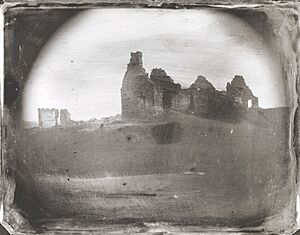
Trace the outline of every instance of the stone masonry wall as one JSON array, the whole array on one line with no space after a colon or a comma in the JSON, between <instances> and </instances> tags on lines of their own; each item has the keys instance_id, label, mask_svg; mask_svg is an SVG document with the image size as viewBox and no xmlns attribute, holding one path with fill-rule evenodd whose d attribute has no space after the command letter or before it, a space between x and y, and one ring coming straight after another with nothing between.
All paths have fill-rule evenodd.
<instances>
[{"instance_id":1,"label":"stone masonry wall","mask_svg":"<svg viewBox=\"0 0 300 235\"><path fill-rule=\"evenodd\" d=\"M47 128L51 127L56 126L58 125L58 121L59 113L58 109L46 109L40 108L38 109L38 113L39 127L42 128Z\"/></svg>"},{"instance_id":2,"label":"stone masonry wall","mask_svg":"<svg viewBox=\"0 0 300 235\"><path fill-rule=\"evenodd\" d=\"M191 90L189 89L183 89L179 90L177 95L173 97L172 102L172 108L177 111L185 111L189 110L191 102Z\"/></svg>"},{"instance_id":3,"label":"stone masonry wall","mask_svg":"<svg viewBox=\"0 0 300 235\"><path fill-rule=\"evenodd\" d=\"M142 58L142 52L136 52L131 54L130 62L127 67L127 70L124 76L121 90L122 110L122 117L124 120L145 118L153 112L153 102L154 104L153 95L153 87L149 79L148 75L143 67Z\"/></svg>"},{"instance_id":4,"label":"stone masonry wall","mask_svg":"<svg viewBox=\"0 0 300 235\"><path fill-rule=\"evenodd\" d=\"M60 112L60 125L65 126L70 124L71 122L71 116L70 112L66 109L61 109Z\"/></svg>"},{"instance_id":5,"label":"stone masonry wall","mask_svg":"<svg viewBox=\"0 0 300 235\"><path fill-rule=\"evenodd\" d=\"M153 90L154 108L155 114L158 114L163 112L163 88L157 85L155 85L153 86Z\"/></svg>"},{"instance_id":6,"label":"stone masonry wall","mask_svg":"<svg viewBox=\"0 0 300 235\"><path fill-rule=\"evenodd\" d=\"M180 83L174 83L174 80L161 68L151 70L150 78L143 67L142 56L142 52L133 52L131 56L126 72L124 76L121 90L122 116L122 120L138 120L150 117L155 114L159 114L164 112L175 111L188 112L192 114L212 118L230 119L238 115L242 115L249 108L258 108L258 98L254 96L252 92L245 82L244 78L237 74L230 83L227 83L226 91L217 91L214 87L204 76L199 75L193 84L187 89L182 89Z\"/></svg>"}]
</instances>

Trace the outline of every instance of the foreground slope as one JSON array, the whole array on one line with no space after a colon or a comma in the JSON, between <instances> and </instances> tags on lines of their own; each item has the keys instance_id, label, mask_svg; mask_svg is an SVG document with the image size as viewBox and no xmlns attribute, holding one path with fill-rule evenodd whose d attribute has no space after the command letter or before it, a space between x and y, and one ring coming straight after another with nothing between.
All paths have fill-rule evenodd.
<instances>
[{"instance_id":1,"label":"foreground slope","mask_svg":"<svg viewBox=\"0 0 300 235\"><path fill-rule=\"evenodd\" d=\"M288 112L284 109L250 112L245 120L239 123L229 123L201 118L176 112L163 121L151 121L144 123L125 123L103 126L88 124L64 128L38 129L30 129L26 135L26 152L24 160L30 167L34 182L34 193L50 216L89 218L102 221L121 221L125 220L142 221L162 221L182 224L223 225L245 226L261 222L262 218L274 215L282 211L288 203L290 193L285 186L288 184L290 162L288 136ZM276 207L270 207L270 202L273 206L276 200Z\"/></svg>"}]
</instances>

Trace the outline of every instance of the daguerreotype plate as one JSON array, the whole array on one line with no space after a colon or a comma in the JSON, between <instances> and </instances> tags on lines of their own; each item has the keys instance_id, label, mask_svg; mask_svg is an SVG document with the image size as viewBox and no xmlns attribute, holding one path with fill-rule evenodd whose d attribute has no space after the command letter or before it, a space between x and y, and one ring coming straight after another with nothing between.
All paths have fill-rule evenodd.
<instances>
[{"instance_id":1,"label":"daguerreotype plate","mask_svg":"<svg viewBox=\"0 0 300 235\"><path fill-rule=\"evenodd\" d=\"M1 177L2 201L0 215L2 225L10 232L17 234L105 234L109 233L170 234L228 233L293 234L297 229L297 164L298 142L297 86L298 68L299 4L295 1L210 1L206 0L172 1L118 1L108 0L54 1L8 1L2 5L3 18L1 35L4 40L2 93Z\"/></svg>"}]
</instances>

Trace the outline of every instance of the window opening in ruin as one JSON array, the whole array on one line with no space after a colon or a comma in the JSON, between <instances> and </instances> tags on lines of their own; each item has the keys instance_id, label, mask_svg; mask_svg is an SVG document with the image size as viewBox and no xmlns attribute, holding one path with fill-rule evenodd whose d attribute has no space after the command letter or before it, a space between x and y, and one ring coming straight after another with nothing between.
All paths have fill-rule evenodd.
<instances>
[{"instance_id":1,"label":"window opening in ruin","mask_svg":"<svg viewBox=\"0 0 300 235\"><path fill-rule=\"evenodd\" d=\"M248 108L251 108L252 106L252 100L250 98L248 101Z\"/></svg>"}]
</instances>

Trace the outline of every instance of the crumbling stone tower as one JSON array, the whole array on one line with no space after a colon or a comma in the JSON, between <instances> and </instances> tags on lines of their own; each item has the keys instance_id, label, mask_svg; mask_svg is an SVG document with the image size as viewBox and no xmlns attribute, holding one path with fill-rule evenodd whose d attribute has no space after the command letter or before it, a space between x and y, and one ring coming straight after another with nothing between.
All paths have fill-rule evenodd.
<instances>
[{"instance_id":1,"label":"crumbling stone tower","mask_svg":"<svg viewBox=\"0 0 300 235\"><path fill-rule=\"evenodd\" d=\"M226 88L227 94L231 95L231 96L235 97L236 101L244 108L247 109L254 108L254 109L259 107L258 101L258 97L254 96L251 90L246 84L244 79L243 76L239 75L235 75L235 76L231 82L230 84L228 81Z\"/></svg>"},{"instance_id":2,"label":"crumbling stone tower","mask_svg":"<svg viewBox=\"0 0 300 235\"><path fill-rule=\"evenodd\" d=\"M60 124L63 126L69 125L71 122L71 116L70 112L66 109L61 109L60 112Z\"/></svg>"},{"instance_id":3,"label":"crumbling stone tower","mask_svg":"<svg viewBox=\"0 0 300 235\"><path fill-rule=\"evenodd\" d=\"M127 69L125 74L123 80L121 91L121 96L122 120L132 120L136 119L145 118L153 113L153 87L149 79L148 75L143 67L142 56L142 52L136 51L138 52L132 52L129 64L127 65Z\"/></svg>"},{"instance_id":4,"label":"crumbling stone tower","mask_svg":"<svg viewBox=\"0 0 300 235\"><path fill-rule=\"evenodd\" d=\"M58 124L59 113L58 109L49 109L39 108L38 111L38 115L39 127L42 128L47 128L51 127L59 125Z\"/></svg>"}]
</instances>

